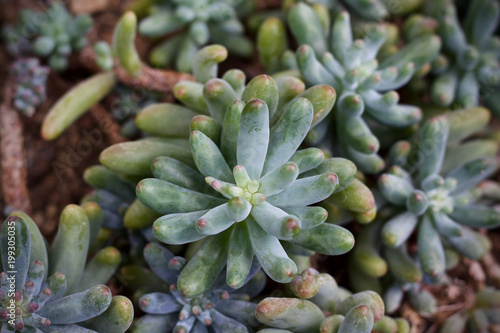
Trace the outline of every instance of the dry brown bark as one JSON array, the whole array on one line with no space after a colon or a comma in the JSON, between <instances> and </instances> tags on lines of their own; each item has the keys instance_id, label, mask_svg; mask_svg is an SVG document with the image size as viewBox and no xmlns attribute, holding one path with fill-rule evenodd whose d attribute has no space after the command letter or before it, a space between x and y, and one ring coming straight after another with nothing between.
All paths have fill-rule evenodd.
<instances>
[{"instance_id":1,"label":"dry brown bark","mask_svg":"<svg viewBox=\"0 0 500 333\"><path fill-rule=\"evenodd\" d=\"M13 78L9 77L6 82L3 91L3 101L0 107L0 152L1 180L4 203L7 210L22 210L30 215L31 207L27 185L26 157L24 148L23 131L22 123L19 114L11 106L14 84Z\"/></svg>"},{"instance_id":2,"label":"dry brown bark","mask_svg":"<svg viewBox=\"0 0 500 333\"><path fill-rule=\"evenodd\" d=\"M172 92L174 85L180 81L184 80L195 81L194 77L190 74L175 71L171 70L157 69L144 65L138 75L134 77L127 73L127 71L116 62L114 71L121 82L129 86L146 88L144 89L168 93ZM96 64L96 56L91 46L88 46L81 52L80 57L81 63L90 70L97 72L99 68Z\"/></svg>"},{"instance_id":3,"label":"dry brown bark","mask_svg":"<svg viewBox=\"0 0 500 333\"><path fill-rule=\"evenodd\" d=\"M174 87L179 81L186 80L194 81L194 77L190 74L178 72L170 70L164 70L156 69L146 66L143 67L138 76L134 77L129 75L122 67L118 66L115 71L119 80L125 84L132 86L138 86L143 88L167 93L172 91Z\"/></svg>"}]
</instances>

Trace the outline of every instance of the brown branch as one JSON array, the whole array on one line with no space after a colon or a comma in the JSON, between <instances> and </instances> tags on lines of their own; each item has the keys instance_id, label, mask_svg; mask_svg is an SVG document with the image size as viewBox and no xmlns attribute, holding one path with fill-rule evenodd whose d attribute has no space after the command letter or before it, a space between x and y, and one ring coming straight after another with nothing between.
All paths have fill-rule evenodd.
<instances>
[{"instance_id":1,"label":"brown branch","mask_svg":"<svg viewBox=\"0 0 500 333\"><path fill-rule=\"evenodd\" d=\"M0 162L2 185L2 189L5 205L8 210L20 210L30 214L31 208L27 184L27 180L26 157L24 149L23 134L23 127L18 112L11 107L13 93L14 81L10 75L5 83L3 94L3 102L0 108L0 141L1 145L0 154Z\"/></svg>"},{"instance_id":2,"label":"brown branch","mask_svg":"<svg viewBox=\"0 0 500 333\"><path fill-rule=\"evenodd\" d=\"M172 91L176 83L183 80L195 81L194 77L190 74L169 70L155 69L148 66L144 65L140 73L135 77L128 74L126 70L115 62L115 68L114 70L119 80L126 85L144 88L148 90L153 90L167 93ZM89 69L95 72L100 70L96 63L96 56L91 46L88 46L81 52L80 57L82 64Z\"/></svg>"},{"instance_id":3,"label":"brown branch","mask_svg":"<svg viewBox=\"0 0 500 333\"><path fill-rule=\"evenodd\" d=\"M120 133L120 126L113 118L99 103L90 108L90 112L94 118L100 125L100 127L105 127L106 129L105 134L109 145L111 145L122 142L127 141Z\"/></svg>"},{"instance_id":4,"label":"brown branch","mask_svg":"<svg viewBox=\"0 0 500 333\"><path fill-rule=\"evenodd\" d=\"M154 69L145 65L144 65L138 76L134 77L130 76L121 66L116 66L115 72L119 80L126 85L137 86L142 87L149 90L153 90L163 92L171 92L173 88L179 81L186 80L194 81L194 77L190 74L167 70Z\"/></svg>"}]
</instances>

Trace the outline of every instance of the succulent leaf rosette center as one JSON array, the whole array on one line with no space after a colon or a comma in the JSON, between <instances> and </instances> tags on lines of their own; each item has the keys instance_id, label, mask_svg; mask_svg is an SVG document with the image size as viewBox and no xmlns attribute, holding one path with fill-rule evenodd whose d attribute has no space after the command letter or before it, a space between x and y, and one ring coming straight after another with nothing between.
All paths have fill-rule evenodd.
<instances>
[{"instance_id":1,"label":"succulent leaf rosette center","mask_svg":"<svg viewBox=\"0 0 500 333\"><path fill-rule=\"evenodd\" d=\"M229 183L218 180L212 177L206 177L205 180L213 189L220 193L229 200L226 209L226 214L237 222L241 222L247 218L254 207L263 204L266 200L266 194L273 194L270 189L255 179L251 180L244 166L240 165L236 165L233 170L233 174L236 184ZM300 220L295 216L284 213L280 216L276 216L283 231L283 237L289 238L294 237L300 232ZM282 179L288 178L292 179L298 175L298 166L294 163L290 162L283 165L280 169ZM207 221L202 217L197 222L198 229L204 229L207 225ZM337 182L336 175L332 174L332 182ZM284 188L276 188L275 191L281 192ZM284 235L289 233L289 237Z\"/></svg>"},{"instance_id":2,"label":"succulent leaf rosette center","mask_svg":"<svg viewBox=\"0 0 500 333\"><path fill-rule=\"evenodd\" d=\"M449 214L453 212L454 206L453 197L449 194L456 188L457 182L454 178L448 178L445 180L439 177L437 181L439 185L435 188L427 191L426 195L429 201L429 206L433 211L438 212L445 213ZM422 200L426 200L423 197Z\"/></svg>"},{"instance_id":3,"label":"succulent leaf rosette center","mask_svg":"<svg viewBox=\"0 0 500 333\"><path fill-rule=\"evenodd\" d=\"M258 192L261 185L258 180L251 180L243 166L238 165L233 168L233 174L236 184L226 184L212 177L207 177L205 181L217 191L229 199L233 199L239 197L249 202L253 205L257 205L265 201L265 196L261 193ZM237 201L242 204L241 200Z\"/></svg>"}]
</instances>

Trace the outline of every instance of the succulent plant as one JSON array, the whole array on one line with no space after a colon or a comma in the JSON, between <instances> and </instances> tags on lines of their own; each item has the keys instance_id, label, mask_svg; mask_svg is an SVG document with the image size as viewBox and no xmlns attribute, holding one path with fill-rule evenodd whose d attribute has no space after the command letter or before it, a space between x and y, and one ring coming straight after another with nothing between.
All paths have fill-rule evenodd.
<instances>
[{"instance_id":1,"label":"succulent plant","mask_svg":"<svg viewBox=\"0 0 500 333\"><path fill-rule=\"evenodd\" d=\"M142 253L147 242L155 241L151 231L151 225L160 215L140 203L136 198L134 189L138 181L123 179L116 173L100 165L96 165L87 168L83 175L85 182L94 188L92 192L83 197L81 201L82 205L91 205L97 203L100 207L100 212L92 214L103 221L98 232L94 244L90 250L96 251L106 246L112 245L121 251L124 263L140 265L144 261Z\"/></svg>"},{"instance_id":2,"label":"succulent plant","mask_svg":"<svg viewBox=\"0 0 500 333\"><path fill-rule=\"evenodd\" d=\"M4 35L8 42L12 41L12 44L8 47L18 55L25 55L32 53L41 57L48 57L49 65L54 71L61 71L67 68L68 63L67 58L73 50L78 51L85 47L87 43L86 37L92 26L92 18L87 15L81 15L74 17L69 13L62 3L54 2L43 12L37 12L30 10L23 10L17 25L13 27L9 27L4 31ZM26 40L32 37L35 37L28 47Z\"/></svg>"},{"instance_id":3,"label":"succulent plant","mask_svg":"<svg viewBox=\"0 0 500 333\"><path fill-rule=\"evenodd\" d=\"M224 47L217 45L212 45L200 50L196 58L198 63L206 65L196 67L195 75L199 82L185 81L180 82L175 86L174 94L184 105L169 103L158 103L150 105L140 111L136 119L136 126L149 137L140 140L113 145L101 153L101 163L107 168L123 176L140 179L153 175L160 178L167 172L160 168L156 170L150 168L151 164L157 157L164 156L175 158L189 165L194 166L188 141L190 130L196 129L203 125L216 136L219 130L215 122L206 117L209 113L206 100L218 96L219 92L209 93L204 97L204 82L214 79L218 63L226 59L227 53ZM277 88L279 93L278 109L282 108L292 99L298 96L305 96L318 102L314 103L318 116L317 122L330 110L333 90L327 86L311 88L306 92L303 82L291 76L281 76L276 79ZM343 208L356 214L375 213L374 207L373 196L366 186L355 178L346 188L335 196L330 197L325 206L329 211L335 205L335 209ZM239 96L244 88L245 76L240 70L229 70L223 76L223 80L216 79L209 84L216 87L220 84L231 83ZM132 224L125 221L125 225L132 228ZM175 168L166 170L176 172ZM324 98L325 103L318 103ZM338 222L329 218L327 221ZM270 81L273 87L275 81ZM353 171L355 166L351 165ZM335 213L332 217L339 215ZM140 226L145 227L145 223Z\"/></svg>"},{"instance_id":4,"label":"succulent plant","mask_svg":"<svg viewBox=\"0 0 500 333\"><path fill-rule=\"evenodd\" d=\"M435 36L438 32L438 22L435 18L418 13L408 17L404 22L401 29L396 24L388 24L388 30L391 36L382 47L377 57L382 60L398 51L401 40L408 42L424 36ZM428 108L429 97L428 97L430 74L447 61L443 57L442 52L430 62L422 66L413 76L406 86L406 91L410 92L408 97L408 102L423 106Z\"/></svg>"},{"instance_id":5,"label":"succulent plant","mask_svg":"<svg viewBox=\"0 0 500 333\"><path fill-rule=\"evenodd\" d=\"M68 127L85 112L110 92L116 84L117 80L115 74L110 72L96 74L78 84L72 89L65 93L52 107L49 111L43 122L41 132L42 137L46 140L52 140L56 138Z\"/></svg>"},{"instance_id":6,"label":"succulent plant","mask_svg":"<svg viewBox=\"0 0 500 333\"><path fill-rule=\"evenodd\" d=\"M443 177L439 174L445 157L446 145L450 126L446 117L434 117L426 122L421 131L418 152L418 178L414 186L406 171L400 167L394 167L380 177L378 181L380 192L392 204L404 207L406 211L396 216L386 223L382 231L383 242L387 247L396 248L405 243L418 222L419 242L419 260L423 271L433 276L441 274L445 267L444 253L441 243L441 236L459 252L476 260L483 255L485 250L485 238L466 227L479 228L494 228L500 225L500 213L489 207L474 204L478 197L473 188L498 169L494 158L482 157L460 163Z\"/></svg>"},{"instance_id":7,"label":"succulent plant","mask_svg":"<svg viewBox=\"0 0 500 333\"><path fill-rule=\"evenodd\" d=\"M475 332L487 332L491 324L496 325L500 324L500 302L500 290L490 287L485 287L477 292L473 307L466 312L455 314L447 319L440 331L441 333L464 332L472 333Z\"/></svg>"},{"instance_id":8,"label":"succulent plant","mask_svg":"<svg viewBox=\"0 0 500 333\"><path fill-rule=\"evenodd\" d=\"M319 272L314 269L310 268L296 275L290 284L291 290L297 298L269 297L263 299L257 306L255 313L257 319L269 328L262 329L258 333L275 333L282 332L305 333L318 332L347 333L394 332L401 333L410 332L410 327L407 321L401 318L393 319L384 315L384 304L382 298L374 291L365 291L354 294L338 286L334 278L328 274Z\"/></svg>"},{"instance_id":9,"label":"succulent plant","mask_svg":"<svg viewBox=\"0 0 500 333\"><path fill-rule=\"evenodd\" d=\"M12 63L10 70L14 77L16 86L13 104L16 109L23 114L29 117L33 116L36 107L42 104L46 97L46 82L49 71L49 67L41 66L37 58L22 58Z\"/></svg>"},{"instance_id":10,"label":"succulent plant","mask_svg":"<svg viewBox=\"0 0 500 333\"><path fill-rule=\"evenodd\" d=\"M194 297L184 297L177 289L177 282L180 271L186 264L186 259L174 255L160 244L150 243L144 249L144 256L151 270L163 281L169 285L170 290L166 292L156 291L142 295L138 301L140 308L147 314L135 322L130 331L137 333L146 332L225 332L252 332L251 328L258 324L254 316L256 304L248 301L261 292L265 283L265 275L261 272L258 264L253 264L248 279L240 289L231 289L226 285L224 273L220 276L211 288L202 294Z\"/></svg>"},{"instance_id":11,"label":"succulent plant","mask_svg":"<svg viewBox=\"0 0 500 333\"><path fill-rule=\"evenodd\" d=\"M73 50L78 51L85 47L87 43L86 37L92 26L92 18L87 15L83 15L72 17L61 3L53 2L45 12L49 19L44 21L46 23L41 25L38 34L39 36L33 41L33 50L36 55L43 57L48 57L50 67L56 71L61 71L67 68L67 58Z\"/></svg>"},{"instance_id":12,"label":"succulent plant","mask_svg":"<svg viewBox=\"0 0 500 333\"><path fill-rule=\"evenodd\" d=\"M402 0L398 1L384 0L362 1L364 0L283 0L281 10L269 10L253 13L246 21L248 29L251 33L257 33L262 24L270 19L285 20L287 12L298 3L303 3L312 7L319 17L322 25L328 30L329 16L335 17L340 11L348 11L353 17L355 30L367 24L377 23L390 18L389 16L403 16L411 13L417 10L421 7L422 0ZM327 11L329 14L325 15Z\"/></svg>"},{"instance_id":13,"label":"succulent plant","mask_svg":"<svg viewBox=\"0 0 500 333\"><path fill-rule=\"evenodd\" d=\"M140 22L139 31L143 35L153 37L163 36L179 30L184 32L171 38L153 49L150 55L150 61L155 65L164 67L174 62L175 69L185 72L191 72L193 59L199 48L211 42L222 44L227 47L230 53L244 57L250 57L253 52L253 45L244 34L243 24L239 20L239 15L246 13L254 7L254 1L210 0L196 1L163 0L155 2L151 9L151 14Z\"/></svg>"},{"instance_id":14,"label":"succulent plant","mask_svg":"<svg viewBox=\"0 0 500 333\"><path fill-rule=\"evenodd\" d=\"M32 52L32 47L28 38L33 37L37 30L37 26L33 26L33 20L32 22L33 11L24 9L20 11L16 24L9 25L7 24L2 26L1 31L1 37L8 52L15 57L24 57Z\"/></svg>"},{"instance_id":15,"label":"succulent plant","mask_svg":"<svg viewBox=\"0 0 500 333\"><path fill-rule=\"evenodd\" d=\"M438 105L449 106L460 108L479 105L480 100L485 102L497 116L500 114L498 106L498 94L495 93L500 85L500 64L499 60L500 39L493 35L500 17L500 10L498 0L480 0L469 4L465 18L461 25L453 1L443 0L434 2L429 1L427 5L427 12L439 21L438 32L443 41L443 54L435 65L433 70L437 77L431 86L431 96L434 103Z\"/></svg>"},{"instance_id":16,"label":"succulent plant","mask_svg":"<svg viewBox=\"0 0 500 333\"><path fill-rule=\"evenodd\" d=\"M102 332L105 327L107 332L125 332L131 324L133 317L132 303L123 296L112 297L111 290L102 283L107 281L115 271L120 261L120 254L115 248L106 248L98 252L86 265L89 242L96 226L94 219L91 226L85 210L75 205L68 205L62 213L58 232L49 253L44 239L33 220L23 212L13 212L3 223L0 235L2 240L1 252L3 271L0 275L1 284L0 297L0 326L2 331L9 332Z\"/></svg>"},{"instance_id":17,"label":"succulent plant","mask_svg":"<svg viewBox=\"0 0 500 333\"><path fill-rule=\"evenodd\" d=\"M479 201L483 191L477 185L498 169L494 157L498 150L498 145L483 139L461 142L487 124L490 116L485 108L470 108L429 119L422 127L416 149L411 153L411 143L404 141L396 143L390 153L389 162L395 165L379 177L378 184L381 195L390 205L380 211L378 219L362 230L357 239L357 244L352 253L350 267L351 281L356 290L368 287L382 293L389 313L398 308L405 289L409 291L411 303L422 312L432 313L436 306L435 298L420 287L420 282L441 283L446 279L444 275L445 270L455 265L460 255L473 259L480 259L490 247L488 238L470 228L494 228L500 226L500 212L492 207ZM408 251L408 240L413 233L417 233L417 252ZM385 275L389 270L392 277L384 289L377 279ZM383 242L383 255L379 255L379 244Z\"/></svg>"},{"instance_id":18,"label":"succulent plant","mask_svg":"<svg viewBox=\"0 0 500 333\"><path fill-rule=\"evenodd\" d=\"M112 55L117 59L119 64L132 76L134 77L138 75L144 66L135 47L135 42L137 26L137 17L133 12L127 11L122 16L115 26L113 34L112 47Z\"/></svg>"},{"instance_id":19,"label":"succulent plant","mask_svg":"<svg viewBox=\"0 0 500 333\"><path fill-rule=\"evenodd\" d=\"M296 64L307 85L320 84L328 84L335 88L339 96L335 114L335 127L339 144L344 154L356 163L360 170L369 173L378 173L384 168L384 161L377 153L380 146L379 140L372 132L372 128L383 126L396 129L408 127L420 121L422 112L417 106L399 104L399 95L393 90L404 85L422 65L432 60L439 53L440 41L438 37L426 35L416 39L395 54L385 58L379 65L376 56L386 37L385 25L373 25L363 39L353 40L349 14L341 11L332 24L331 32L327 32L328 27L323 27L314 9L302 2L291 8L288 14L289 28L300 46L296 53ZM320 129L314 142L318 142L325 137L327 127ZM323 12L323 16L328 17L328 12Z\"/></svg>"},{"instance_id":20,"label":"succulent plant","mask_svg":"<svg viewBox=\"0 0 500 333\"><path fill-rule=\"evenodd\" d=\"M303 2L317 8L323 6L335 12L338 12L342 10L347 10L354 14L357 17L363 20L374 21L380 21L389 17L390 15L394 16L405 15L417 9L421 4L423 0L404 0L396 2L388 0L378 0L370 1L356 0L352 1L348 0L284 0L283 7L288 10L293 5L298 2Z\"/></svg>"},{"instance_id":21,"label":"succulent plant","mask_svg":"<svg viewBox=\"0 0 500 333\"><path fill-rule=\"evenodd\" d=\"M104 41L98 41L94 46L94 51L96 55L96 62L99 67L104 71L108 71L113 69L114 66L114 62L110 45Z\"/></svg>"},{"instance_id":22,"label":"succulent plant","mask_svg":"<svg viewBox=\"0 0 500 333\"><path fill-rule=\"evenodd\" d=\"M257 76L245 86L238 71L229 71L220 79L215 78L216 61L196 62L195 75L201 83L181 82L175 88L176 97L194 109L211 115L194 116L190 125L191 133L188 147L179 139L170 139L172 143L177 142L177 147L167 143L166 139L146 141L160 145L171 156L156 159L152 165L153 174L158 178L143 179L136 188L138 199L146 206L163 215L153 224L153 234L161 241L168 244L183 244L207 238L202 247L179 275L179 289L186 296L196 295L206 290L228 262L228 284L235 288L245 282L254 253L268 275L278 281L289 281L296 270L295 264L289 259L279 239L288 247L299 249L304 247L324 254L337 254L347 252L352 246L352 235L344 228L323 222L327 218L326 210L320 207L307 207L330 196L334 190L343 191L352 181L356 170L352 163L342 158L325 159L321 150L313 148L296 151L307 132L329 112L335 100L335 91L326 85L313 87L297 95L288 96L287 103L281 105L278 84L270 77L265 75ZM101 155L101 163L117 172L131 172L131 162L124 163L123 147L105 150ZM201 50L200 57L220 55L220 45ZM160 110L160 114L174 113L184 108L172 105ZM182 159L172 155L174 148L187 150L188 155L182 154ZM151 159L162 155L159 148L155 156L148 153Z\"/></svg>"}]
</instances>

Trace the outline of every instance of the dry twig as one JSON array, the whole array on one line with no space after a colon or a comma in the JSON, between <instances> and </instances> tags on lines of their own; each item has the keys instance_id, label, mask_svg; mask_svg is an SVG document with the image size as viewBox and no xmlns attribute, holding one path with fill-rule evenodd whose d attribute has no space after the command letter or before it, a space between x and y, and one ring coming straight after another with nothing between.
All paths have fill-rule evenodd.
<instances>
[{"instance_id":1,"label":"dry twig","mask_svg":"<svg viewBox=\"0 0 500 333\"><path fill-rule=\"evenodd\" d=\"M129 86L140 87L151 90L168 93L172 91L175 84L182 80L187 80L194 81L194 77L189 74L170 70L156 69L144 65L138 76L134 77L130 75L120 66L117 63L114 70L119 80L123 83ZM81 52L80 57L82 64L89 69L96 72L100 69L96 64L96 56L91 46L88 46Z\"/></svg>"}]
</instances>

